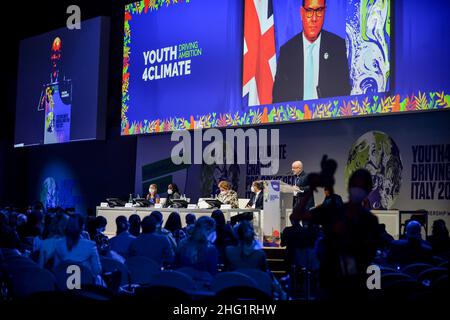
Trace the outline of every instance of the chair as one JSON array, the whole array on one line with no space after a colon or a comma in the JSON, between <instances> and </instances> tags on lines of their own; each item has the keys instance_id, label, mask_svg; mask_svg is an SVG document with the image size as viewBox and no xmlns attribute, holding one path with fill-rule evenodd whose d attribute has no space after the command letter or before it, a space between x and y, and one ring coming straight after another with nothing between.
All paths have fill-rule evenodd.
<instances>
[{"instance_id":1,"label":"chair","mask_svg":"<svg viewBox=\"0 0 450 320\"><path fill-rule=\"evenodd\" d=\"M421 297L426 292L426 288L417 281L413 279L408 279L404 278L406 279L401 279L393 281L389 283L382 285L382 289L388 300L394 299L407 301L412 300L417 300L417 297Z\"/></svg>"},{"instance_id":2,"label":"chair","mask_svg":"<svg viewBox=\"0 0 450 320\"><path fill-rule=\"evenodd\" d=\"M438 254L439 257L442 258L447 261L450 261L450 251L449 251L442 253Z\"/></svg>"},{"instance_id":3,"label":"chair","mask_svg":"<svg viewBox=\"0 0 450 320\"><path fill-rule=\"evenodd\" d=\"M148 286L160 286L176 288L183 291L187 293L195 291L196 287L195 283L191 277L181 272L173 270L165 270L154 274L151 280L148 284Z\"/></svg>"},{"instance_id":4,"label":"chair","mask_svg":"<svg viewBox=\"0 0 450 320\"><path fill-rule=\"evenodd\" d=\"M70 295L77 300L86 301L109 301L115 297L114 293L110 290L104 287L96 285L84 285L81 289L77 290L71 290Z\"/></svg>"},{"instance_id":5,"label":"chair","mask_svg":"<svg viewBox=\"0 0 450 320\"><path fill-rule=\"evenodd\" d=\"M416 278L422 271L429 269L433 267L434 266L430 264L420 263L415 263L406 266L402 268L401 272L409 275Z\"/></svg>"},{"instance_id":6,"label":"chair","mask_svg":"<svg viewBox=\"0 0 450 320\"><path fill-rule=\"evenodd\" d=\"M235 270L238 272L248 276L249 277L256 282L257 285L259 289L266 293L268 296L272 296L273 292L272 284L272 280L268 273L256 269L252 269L244 268L246 269L241 269Z\"/></svg>"},{"instance_id":7,"label":"chair","mask_svg":"<svg viewBox=\"0 0 450 320\"><path fill-rule=\"evenodd\" d=\"M67 273L69 266L75 265L80 268L80 284L81 288L88 285L94 285L96 280L91 270L87 267L77 262L69 261L63 261L54 268L53 273L55 275L58 289L64 291L69 289L68 287L67 280L72 275Z\"/></svg>"},{"instance_id":8,"label":"chair","mask_svg":"<svg viewBox=\"0 0 450 320\"><path fill-rule=\"evenodd\" d=\"M171 304L178 303L188 303L193 300L191 296L183 290L174 287L151 285L153 286L137 287L135 291L135 295L128 298L133 303L140 302L144 303L153 302L158 302L167 303L169 300Z\"/></svg>"},{"instance_id":9,"label":"chair","mask_svg":"<svg viewBox=\"0 0 450 320\"><path fill-rule=\"evenodd\" d=\"M4 260L8 260L6 259L10 258L18 257L27 258L23 256L16 250L12 249L2 249L2 253L1 251Z\"/></svg>"},{"instance_id":10,"label":"chair","mask_svg":"<svg viewBox=\"0 0 450 320\"><path fill-rule=\"evenodd\" d=\"M385 286L389 286L392 283L396 281L403 280L414 280L412 277L406 274L396 272L398 273L390 273L382 274L381 277L381 287L384 288Z\"/></svg>"},{"instance_id":11,"label":"chair","mask_svg":"<svg viewBox=\"0 0 450 320\"><path fill-rule=\"evenodd\" d=\"M441 257L437 256L433 256L433 261L435 266L439 266L441 264L445 262L447 262L447 260Z\"/></svg>"},{"instance_id":12,"label":"chair","mask_svg":"<svg viewBox=\"0 0 450 320\"><path fill-rule=\"evenodd\" d=\"M149 284L156 273L161 272L161 267L154 261L149 258L141 256L135 256L127 259L125 263L129 271L130 275L130 282L133 284L138 284L142 285Z\"/></svg>"},{"instance_id":13,"label":"chair","mask_svg":"<svg viewBox=\"0 0 450 320\"><path fill-rule=\"evenodd\" d=\"M382 274L392 273L396 273L399 271L392 267L384 266L380 265L380 270Z\"/></svg>"},{"instance_id":14,"label":"chair","mask_svg":"<svg viewBox=\"0 0 450 320\"><path fill-rule=\"evenodd\" d=\"M439 284L439 285L443 284L450 285L449 279L449 275L447 274L443 274L445 275L442 275L438 277L437 278L434 282L434 284Z\"/></svg>"},{"instance_id":15,"label":"chair","mask_svg":"<svg viewBox=\"0 0 450 320\"><path fill-rule=\"evenodd\" d=\"M16 268L12 269L7 272L7 278L10 284L12 295L14 297L20 298L24 298L34 293L47 292L55 291L56 287L56 282L55 278L51 272L37 266L21 266Z\"/></svg>"},{"instance_id":16,"label":"chair","mask_svg":"<svg viewBox=\"0 0 450 320\"><path fill-rule=\"evenodd\" d=\"M216 298L220 301L229 301L234 302L232 301L247 300L254 300L264 302L268 302L272 301L272 298L262 291L257 288L246 286L232 286L219 290L216 294Z\"/></svg>"},{"instance_id":17,"label":"chair","mask_svg":"<svg viewBox=\"0 0 450 320\"><path fill-rule=\"evenodd\" d=\"M217 293L218 292L231 287L249 287L258 289L258 286L255 281L248 276L241 273L235 272L224 272L216 275L211 284L212 290Z\"/></svg>"},{"instance_id":18,"label":"chair","mask_svg":"<svg viewBox=\"0 0 450 320\"><path fill-rule=\"evenodd\" d=\"M12 256L7 258L4 262L6 271L7 270L15 269L17 268L29 266L30 267L40 267L34 261L29 258L20 256Z\"/></svg>"},{"instance_id":19,"label":"chair","mask_svg":"<svg viewBox=\"0 0 450 320\"><path fill-rule=\"evenodd\" d=\"M128 269L126 265L123 264L116 260L109 258L101 257L100 261L101 261L102 268L103 272L109 272L120 271L121 275L121 279L120 284L121 286L130 284L130 274Z\"/></svg>"},{"instance_id":20,"label":"chair","mask_svg":"<svg viewBox=\"0 0 450 320\"><path fill-rule=\"evenodd\" d=\"M191 267L183 267L176 270L178 271L189 276L195 282L197 291L198 290L208 290L210 287L213 277L210 273L206 271L202 271L195 269Z\"/></svg>"},{"instance_id":21,"label":"chair","mask_svg":"<svg viewBox=\"0 0 450 320\"><path fill-rule=\"evenodd\" d=\"M422 271L418 276L418 281L425 284L426 285L432 285L436 280L442 276L447 274L448 270L445 268L439 268L435 267Z\"/></svg>"},{"instance_id":22,"label":"chair","mask_svg":"<svg viewBox=\"0 0 450 320\"><path fill-rule=\"evenodd\" d=\"M82 303L91 302L106 302L110 301L116 297L113 292L106 288L101 286L95 285L86 285L80 289L72 290L48 292L42 292L33 294L28 297L27 301L36 305L69 306L78 306Z\"/></svg>"}]
</instances>

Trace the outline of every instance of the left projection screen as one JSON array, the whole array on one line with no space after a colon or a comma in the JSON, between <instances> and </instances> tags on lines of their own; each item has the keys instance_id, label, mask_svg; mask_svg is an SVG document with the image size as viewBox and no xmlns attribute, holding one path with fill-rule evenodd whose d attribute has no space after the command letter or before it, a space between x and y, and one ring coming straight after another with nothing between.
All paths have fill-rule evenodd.
<instances>
[{"instance_id":1,"label":"left projection screen","mask_svg":"<svg viewBox=\"0 0 450 320\"><path fill-rule=\"evenodd\" d=\"M20 44L20 51L18 71L16 109L15 136L14 147L21 147L62 143L85 140L105 139L105 115L107 92L108 51L109 45L109 18L99 17L81 22L81 29L70 30L63 28L22 40Z\"/></svg>"}]
</instances>

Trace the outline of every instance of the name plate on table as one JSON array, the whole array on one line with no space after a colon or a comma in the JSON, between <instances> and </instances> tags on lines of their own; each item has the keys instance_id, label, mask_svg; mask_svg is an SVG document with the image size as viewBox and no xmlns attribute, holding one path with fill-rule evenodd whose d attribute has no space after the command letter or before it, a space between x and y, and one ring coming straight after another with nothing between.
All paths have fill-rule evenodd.
<instances>
[{"instance_id":1,"label":"name plate on table","mask_svg":"<svg viewBox=\"0 0 450 320\"><path fill-rule=\"evenodd\" d=\"M109 207L108 206L108 203L106 202L101 202L100 205L100 207L105 208Z\"/></svg>"},{"instance_id":2,"label":"name plate on table","mask_svg":"<svg viewBox=\"0 0 450 320\"><path fill-rule=\"evenodd\" d=\"M160 203L156 203L154 206L154 208L162 208L162 204Z\"/></svg>"},{"instance_id":3,"label":"name plate on table","mask_svg":"<svg viewBox=\"0 0 450 320\"><path fill-rule=\"evenodd\" d=\"M197 209L197 205L195 204L188 204L187 208L190 209Z\"/></svg>"},{"instance_id":4,"label":"name plate on table","mask_svg":"<svg viewBox=\"0 0 450 320\"><path fill-rule=\"evenodd\" d=\"M220 208L221 209L232 209L231 204L222 204Z\"/></svg>"},{"instance_id":5,"label":"name plate on table","mask_svg":"<svg viewBox=\"0 0 450 320\"><path fill-rule=\"evenodd\" d=\"M126 203L125 206L125 208L132 208L133 206L133 204L131 203Z\"/></svg>"}]
</instances>

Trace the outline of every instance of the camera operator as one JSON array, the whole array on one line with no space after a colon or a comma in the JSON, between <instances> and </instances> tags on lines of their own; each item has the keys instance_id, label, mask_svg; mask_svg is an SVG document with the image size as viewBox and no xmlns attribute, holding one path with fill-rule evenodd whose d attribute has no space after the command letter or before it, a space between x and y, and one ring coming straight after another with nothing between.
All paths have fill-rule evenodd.
<instances>
[{"instance_id":1,"label":"camera operator","mask_svg":"<svg viewBox=\"0 0 450 320\"><path fill-rule=\"evenodd\" d=\"M319 276L322 298L341 299L351 297L363 300L366 289L367 268L375 256L378 237L378 219L362 205L363 201L372 189L372 181L370 173L364 169L356 170L349 179L349 201L343 205L339 205L335 200L325 206L309 209L307 203L313 192L318 187L332 188L334 184L334 176L337 166L336 162L324 156L321 163L322 172L318 174L309 174L308 179L310 190L295 208L293 214L298 218L321 226L323 230L323 236L319 241L317 248L320 263Z\"/></svg>"}]
</instances>

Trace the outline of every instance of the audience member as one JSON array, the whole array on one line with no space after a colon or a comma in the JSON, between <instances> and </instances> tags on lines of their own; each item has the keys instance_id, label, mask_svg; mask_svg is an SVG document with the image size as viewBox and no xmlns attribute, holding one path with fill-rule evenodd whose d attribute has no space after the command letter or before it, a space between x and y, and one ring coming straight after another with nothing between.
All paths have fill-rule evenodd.
<instances>
[{"instance_id":1,"label":"audience member","mask_svg":"<svg viewBox=\"0 0 450 320\"><path fill-rule=\"evenodd\" d=\"M379 224L379 240L378 249L383 250L384 250L390 247L391 243L394 241L394 237L387 232L385 224Z\"/></svg>"},{"instance_id":2,"label":"audience member","mask_svg":"<svg viewBox=\"0 0 450 320\"><path fill-rule=\"evenodd\" d=\"M427 243L422 240L421 231L422 227L419 222L412 220L407 224L406 229L405 239L397 240L392 242L390 248L387 261L391 264L399 266L403 266L414 263L432 263L433 261L432 248Z\"/></svg>"},{"instance_id":3,"label":"audience member","mask_svg":"<svg viewBox=\"0 0 450 320\"><path fill-rule=\"evenodd\" d=\"M196 221L196 217L194 214L190 213L185 216L186 227L183 228L183 230L187 236L191 235L193 229Z\"/></svg>"},{"instance_id":4,"label":"audience member","mask_svg":"<svg viewBox=\"0 0 450 320\"><path fill-rule=\"evenodd\" d=\"M142 234L132 241L129 248L129 257L134 256L146 256L162 266L167 263L171 263L174 257L174 253L171 245L167 237L158 233L157 231L157 227L160 222L153 215L148 215L142 221Z\"/></svg>"},{"instance_id":5,"label":"audience member","mask_svg":"<svg viewBox=\"0 0 450 320\"><path fill-rule=\"evenodd\" d=\"M38 263L41 267L45 267L50 269L53 265L52 258L54 260L57 241L65 236L65 231L69 220L69 216L64 213L57 213L53 215L47 215L51 217L49 222L47 234L45 238L41 243L39 251Z\"/></svg>"},{"instance_id":6,"label":"audience member","mask_svg":"<svg viewBox=\"0 0 450 320\"><path fill-rule=\"evenodd\" d=\"M324 193L325 197L323 202L322 202L321 206L324 207L338 208L343 206L343 201L340 195L334 193L334 188L331 186L325 186L324 189Z\"/></svg>"},{"instance_id":7,"label":"audience member","mask_svg":"<svg viewBox=\"0 0 450 320\"><path fill-rule=\"evenodd\" d=\"M137 237L140 235L141 231L141 220L140 216L136 214L131 214L128 220L130 227L129 226L129 231L132 236Z\"/></svg>"},{"instance_id":8,"label":"audience member","mask_svg":"<svg viewBox=\"0 0 450 320\"><path fill-rule=\"evenodd\" d=\"M428 240L432 247L434 255L438 255L450 252L450 241L449 232L443 219L438 219L433 222L432 229L432 235L428 239Z\"/></svg>"},{"instance_id":9,"label":"audience member","mask_svg":"<svg viewBox=\"0 0 450 320\"><path fill-rule=\"evenodd\" d=\"M177 243L174 237L170 231L162 227L163 223L163 216L161 212L157 211L153 211L150 215L154 218L157 224L156 227L156 233L167 237L171 245L174 252L176 251Z\"/></svg>"},{"instance_id":10,"label":"audience member","mask_svg":"<svg viewBox=\"0 0 450 320\"><path fill-rule=\"evenodd\" d=\"M106 228L107 222L106 218L102 216L97 216L93 221L92 228L89 232L90 238L94 240L97 238L95 237L100 237L102 238L107 237L104 234Z\"/></svg>"},{"instance_id":11,"label":"audience member","mask_svg":"<svg viewBox=\"0 0 450 320\"><path fill-rule=\"evenodd\" d=\"M235 246L237 243L237 239L232 227L226 223L224 213L220 210L214 210L211 215L211 218L214 219L216 227L216 239L214 243L215 246L218 251L219 255L219 263L223 263L225 255L225 248L228 246Z\"/></svg>"},{"instance_id":12,"label":"audience member","mask_svg":"<svg viewBox=\"0 0 450 320\"><path fill-rule=\"evenodd\" d=\"M18 233L21 241L21 251L26 252L28 256L37 251L40 246L41 236L43 230L44 222L43 224L44 215L42 211L35 210L28 213L26 223L17 228Z\"/></svg>"},{"instance_id":13,"label":"audience member","mask_svg":"<svg viewBox=\"0 0 450 320\"><path fill-rule=\"evenodd\" d=\"M16 232L12 227L5 223L0 225L0 251L3 257L8 256L22 256L19 250L20 244L20 240Z\"/></svg>"},{"instance_id":14,"label":"audience member","mask_svg":"<svg viewBox=\"0 0 450 320\"><path fill-rule=\"evenodd\" d=\"M69 217L65 231L65 236L57 240L55 246L54 265L55 267L62 262L67 261L77 262L91 270L94 276L101 275L101 266L97 247L95 242L81 238L81 232L82 234L84 224L82 216L78 214L75 214ZM54 257L48 257L49 261Z\"/></svg>"},{"instance_id":15,"label":"audience member","mask_svg":"<svg viewBox=\"0 0 450 320\"><path fill-rule=\"evenodd\" d=\"M241 221L237 227L238 245L226 247L225 256L225 265L226 269L231 270L241 269L245 268L256 269L266 272L268 268L266 257L263 250L255 248L255 233L252 224L248 221Z\"/></svg>"},{"instance_id":16,"label":"audience member","mask_svg":"<svg viewBox=\"0 0 450 320\"><path fill-rule=\"evenodd\" d=\"M217 272L218 254L214 245L212 244L216 238L215 223L213 219L206 216L201 216L196 222L192 232L191 236L181 241L177 249L176 262L177 267L191 267L201 271L206 271L213 275Z\"/></svg>"},{"instance_id":17,"label":"audience member","mask_svg":"<svg viewBox=\"0 0 450 320\"><path fill-rule=\"evenodd\" d=\"M175 240L177 245L180 241L186 237L186 235L182 229L181 217L180 216L178 212L171 212L171 213L168 217L164 227L165 230L169 231Z\"/></svg>"},{"instance_id":18,"label":"audience member","mask_svg":"<svg viewBox=\"0 0 450 320\"><path fill-rule=\"evenodd\" d=\"M129 223L125 216L118 216L115 221L116 221L116 236L110 239L110 245L111 249L126 259L128 255L129 249L131 243L136 237L130 234L129 229Z\"/></svg>"}]
</instances>

